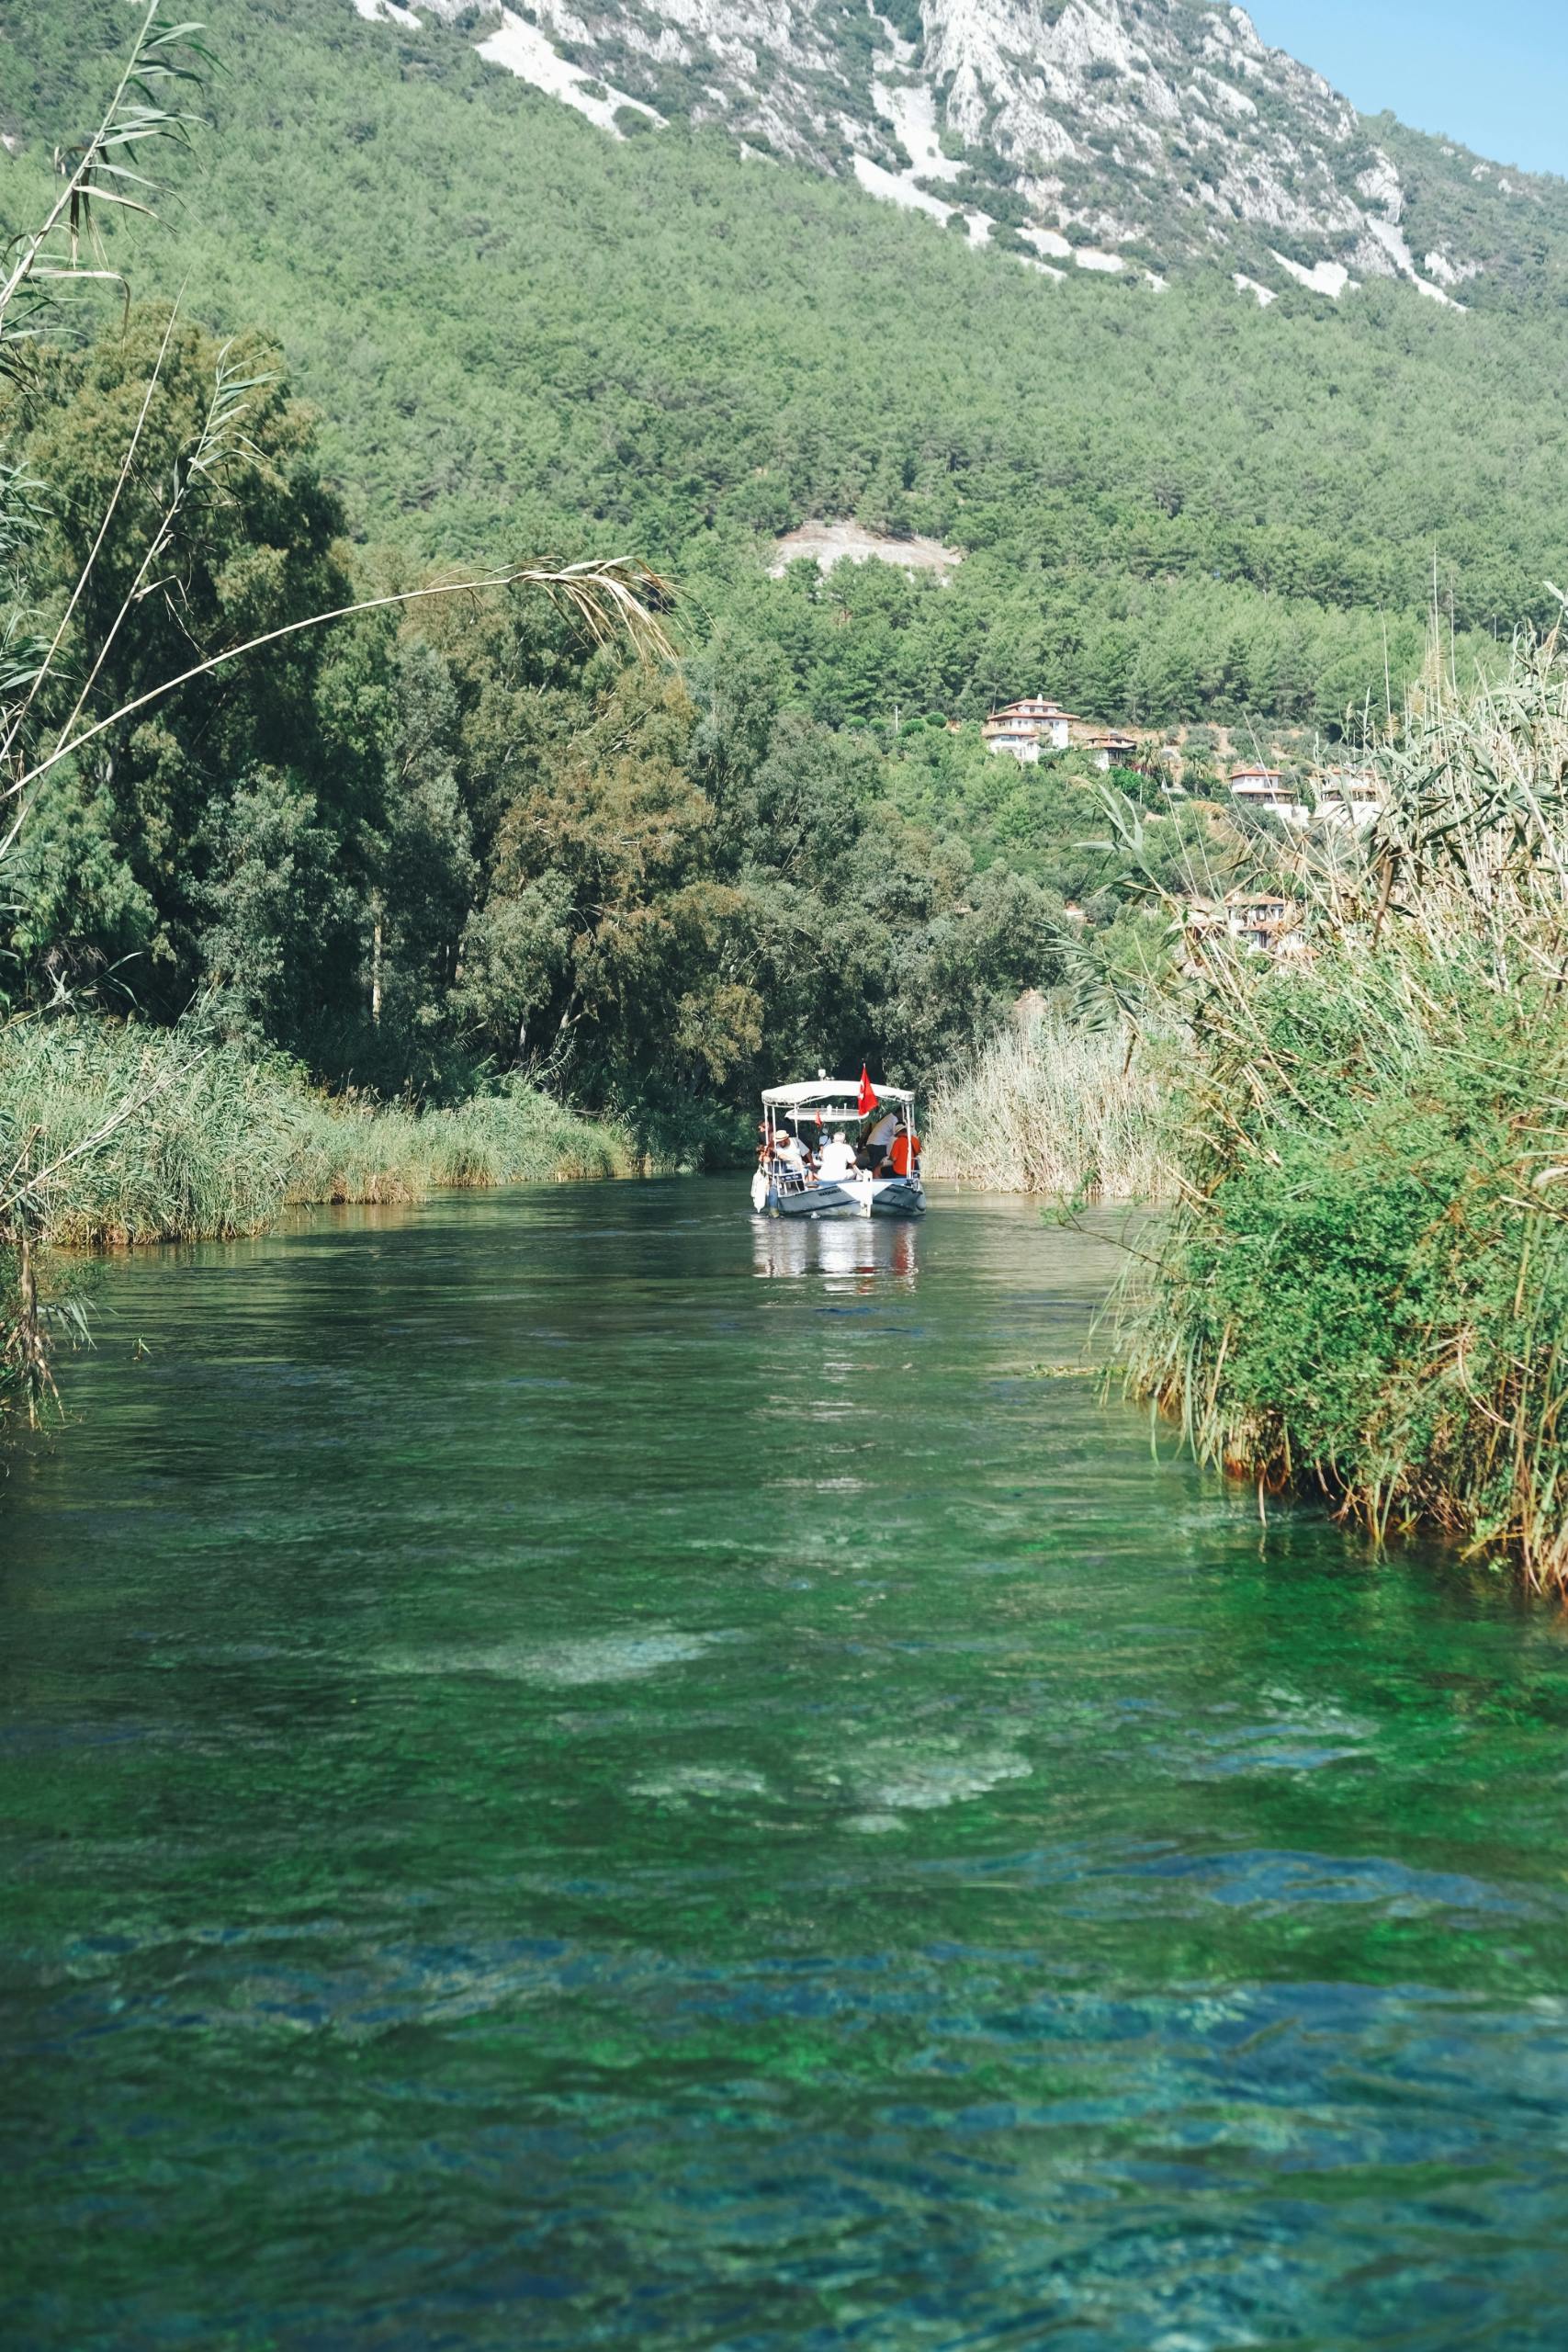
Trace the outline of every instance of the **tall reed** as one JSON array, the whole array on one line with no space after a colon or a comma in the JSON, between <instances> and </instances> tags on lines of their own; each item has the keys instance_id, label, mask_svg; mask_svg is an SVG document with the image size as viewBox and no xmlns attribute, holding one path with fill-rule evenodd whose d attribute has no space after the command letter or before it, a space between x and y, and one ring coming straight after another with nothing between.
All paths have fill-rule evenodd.
<instances>
[{"instance_id":1,"label":"tall reed","mask_svg":"<svg viewBox=\"0 0 1568 2352\"><path fill-rule=\"evenodd\" d=\"M630 1173L635 1158L628 1139L612 1126L585 1120L521 1084L454 1108L423 1111L322 1094L291 1064L223 1046L195 1049L184 1034L70 1017L15 1022L0 1033L0 1158L28 1162L36 1240L76 1247L257 1233L293 1203L420 1201L434 1188ZM116 1122L117 1108L129 1102L135 1114Z\"/></svg>"},{"instance_id":2,"label":"tall reed","mask_svg":"<svg viewBox=\"0 0 1568 2352\"><path fill-rule=\"evenodd\" d=\"M1125 1025L1089 1032L1047 1011L1021 1029L1005 1031L937 1084L929 1104L928 1172L990 1189L1048 1193L1091 1201L1102 1199L1153 1201L1166 1196L1172 1182L1161 1046L1135 1036Z\"/></svg>"},{"instance_id":3,"label":"tall reed","mask_svg":"<svg viewBox=\"0 0 1568 2352\"><path fill-rule=\"evenodd\" d=\"M1568 1587L1568 666L1554 640L1517 646L1506 678L1461 697L1434 671L1408 710L1401 747L1379 755L1387 807L1365 841L1331 833L1302 844L1293 876L1311 952L1282 967L1219 940L1201 949L1182 1005L1195 1049L1178 1107L1177 1193L1151 1279L1125 1302L1134 1388L1179 1418L1197 1453L1268 1488L1322 1492L1378 1535L1428 1525L1481 1550L1511 1551L1535 1585Z\"/></svg>"}]
</instances>

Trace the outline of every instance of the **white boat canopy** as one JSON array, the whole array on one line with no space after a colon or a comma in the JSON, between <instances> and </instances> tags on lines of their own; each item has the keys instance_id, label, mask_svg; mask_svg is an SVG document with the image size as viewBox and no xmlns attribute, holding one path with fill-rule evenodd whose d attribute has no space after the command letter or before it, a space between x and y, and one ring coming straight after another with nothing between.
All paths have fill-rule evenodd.
<instances>
[{"instance_id":1,"label":"white boat canopy","mask_svg":"<svg viewBox=\"0 0 1568 2352\"><path fill-rule=\"evenodd\" d=\"M859 1080L818 1080L770 1088L762 1092L761 1102L766 1106L794 1111L831 1107L841 1115L856 1111L859 1095ZM908 1105L914 1102L914 1091L873 1082L879 1102Z\"/></svg>"}]
</instances>

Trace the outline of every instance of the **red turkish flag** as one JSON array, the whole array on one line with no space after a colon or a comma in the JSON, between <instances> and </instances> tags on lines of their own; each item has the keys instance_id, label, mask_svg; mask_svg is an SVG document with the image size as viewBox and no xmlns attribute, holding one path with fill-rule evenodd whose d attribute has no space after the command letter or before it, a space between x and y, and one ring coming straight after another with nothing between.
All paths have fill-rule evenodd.
<instances>
[{"instance_id":1,"label":"red turkish flag","mask_svg":"<svg viewBox=\"0 0 1568 2352\"><path fill-rule=\"evenodd\" d=\"M870 1080L866 1066L863 1064L857 1103L857 1114L863 1117L878 1106L879 1099Z\"/></svg>"}]
</instances>

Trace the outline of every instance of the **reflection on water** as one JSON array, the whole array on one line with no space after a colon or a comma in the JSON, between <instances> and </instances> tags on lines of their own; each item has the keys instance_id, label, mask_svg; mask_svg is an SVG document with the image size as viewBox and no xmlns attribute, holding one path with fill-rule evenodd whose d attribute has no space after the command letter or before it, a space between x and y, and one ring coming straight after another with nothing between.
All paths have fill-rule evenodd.
<instances>
[{"instance_id":1,"label":"reflection on water","mask_svg":"<svg viewBox=\"0 0 1568 2352\"><path fill-rule=\"evenodd\" d=\"M912 1286L919 1269L918 1244L919 1220L862 1218L781 1219L752 1217L751 1224L756 1272L765 1278L824 1277L836 1288L897 1281Z\"/></svg>"},{"instance_id":2,"label":"reflection on water","mask_svg":"<svg viewBox=\"0 0 1568 2352\"><path fill-rule=\"evenodd\" d=\"M1257 1514L1082 1384L1033 1379L1029 1367L1077 1356L1113 1257L1017 1204L938 1196L925 1223L762 1224L729 1179L458 1198L415 1217L321 1216L271 1241L118 1262L106 1274L96 1351L68 1367L78 1425L13 1474L0 1546L0 1878L7 1893L0 2057L6 2159L0 2335L8 2352L545 2352L1084 2346L1097 2352L1217 2352L1234 2346L1557 2352L1568 2288L1568 1640L1562 1617L1430 1555L1379 1563L1311 1513Z\"/></svg>"}]
</instances>

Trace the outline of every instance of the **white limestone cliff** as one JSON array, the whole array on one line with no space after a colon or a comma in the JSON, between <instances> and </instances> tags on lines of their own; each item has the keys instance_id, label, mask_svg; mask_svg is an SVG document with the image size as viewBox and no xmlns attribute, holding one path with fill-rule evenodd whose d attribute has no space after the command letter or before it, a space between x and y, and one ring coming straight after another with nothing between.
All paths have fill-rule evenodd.
<instances>
[{"instance_id":1,"label":"white limestone cliff","mask_svg":"<svg viewBox=\"0 0 1568 2352\"><path fill-rule=\"evenodd\" d=\"M921 0L884 14L868 6L863 38L847 30L842 0L352 0L361 16L407 23L413 8L467 29L483 56L578 110L613 136L627 107L654 125L676 113L730 132L749 149L855 178L869 192L942 219L960 212L976 243L994 233L1013 252L1107 271L1135 267L1154 284L1159 269L1200 258L1221 262L1253 287L1297 282L1337 300L1367 277L1400 277L1445 302L1480 263L1444 247L1415 256L1403 227L1407 200L1394 163L1321 75L1262 41L1245 9L1205 0Z\"/></svg>"}]
</instances>

